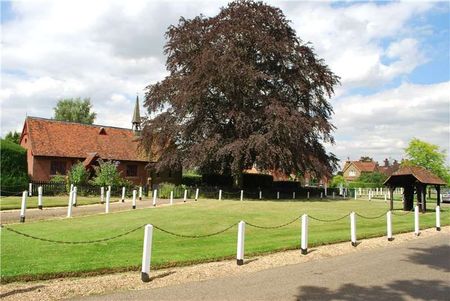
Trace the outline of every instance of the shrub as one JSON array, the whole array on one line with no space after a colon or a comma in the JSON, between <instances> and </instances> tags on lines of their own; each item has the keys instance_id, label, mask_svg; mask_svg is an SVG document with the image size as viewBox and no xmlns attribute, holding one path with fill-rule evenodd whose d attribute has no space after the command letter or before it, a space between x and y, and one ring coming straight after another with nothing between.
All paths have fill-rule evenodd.
<instances>
[{"instance_id":1,"label":"shrub","mask_svg":"<svg viewBox=\"0 0 450 301\"><path fill-rule=\"evenodd\" d=\"M296 181L274 181L273 183L273 187L275 190L286 191L291 191L298 190L300 187L300 183Z\"/></svg>"},{"instance_id":2,"label":"shrub","mask_svg":"<svg viewBox=\"0 0 450 301\"><path fill-rule=\"evenodd\" d=\"M93 185L100 186L120 186L123 182L122 177L121 179L120 173L117 169L118 163L117 161L107 161L99 160L99 166L94 166L95 172L95 176L92 181L91 181Z\"/></svg>"},{"instance_id":3,"label":"shrub","mask_svg":"<svg viewBox=\"0 0 450 301\"><path fill-rule=\"evenodd\" d=\"M202 183L202 177L201 175L187 174L183 174L182 179L182 184L188 186L200 186Z\"/></svg>"},{"instance_id":4,"label":"shrub","mask_svg":"<svg viewBox=\"0 0 450 301\"><path fill-rule=\"evenodd\" d=\"M29 180L27 173L27 162L26 149L15 143L1 139L0 141L1 157L1 169L0 186L2 189L2 194L6 195L8 191L16 193L22 190L27 189Z\"/></svg>"},{"instance_id":5,"label":"shrub","mask_svg":"<svg viewBox=\"0 0 450 301\"><path fill-rule=\"evenodd\" d=\"M233 179L232 176L228 175L212 174L206 174L202 176L203 182L205 185L210 186L231 187L233 183Z\"/></svg>"},{"instance_id":6,"label":"shrub","mask_svg":"<svg viewBox=\"0 0 450 301\"><path fill-rule=\"evenodd\" d=\"M68 174L68 185L73 184L76 186L86 184L89 176L83 164L84 163L79 162L75 164L74 164Z\"/></svg>"},{"instance_id":7,"label":"shrub","mask_svg":"<svg viewBox=\"0 0 450 301\"><path fill-rule=\"evenodd\" d=\"M184 190L188 188L184 185L182 185L176 186L175 184L171 183L164 182L159 184L158 190L158 194L160 198L170 198L170 192L173 191L174 193L174 198L179 198L183 197L184 191Z\"/></svg>"},{"instance_id":8,"label":"shrub","mask_svg":"<svg viewBox=\"0 0 450 301\"><path fill-rule=\"evenodd\" d=\"M264 174L248 174L244 173L243 176L243 185L244 189L268 189L272 188L273 184L273 176Z\"/></svg>"}]
</instances>

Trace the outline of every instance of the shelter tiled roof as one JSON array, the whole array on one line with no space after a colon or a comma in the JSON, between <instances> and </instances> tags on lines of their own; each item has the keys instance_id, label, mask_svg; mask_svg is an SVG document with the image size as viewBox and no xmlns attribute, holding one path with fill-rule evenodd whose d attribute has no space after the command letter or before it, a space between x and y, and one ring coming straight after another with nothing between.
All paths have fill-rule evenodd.
<instances>
[{"instance_id":1,"label":"shelter tiled roof","mask_svg":"<svg viewBox=\"0 0 450 301\"><path fill-rule=\"evenodd\" d=\"M406 176L411 176L415 177L418 181L424 184L439 185L446 185L446 182L445 182L437 176L432 173L424 168L415 166L405 166L407 167L402 167L391 175L385 182L385 184L389 182L393 179L397 177Z\"/></svg>"},{"instance_id":2,"label":"shelter tiled roof","mask_svg":"<svg viewBox=\"0 0 450 301\"><path fill-rule=\"evenodd\" d=\"M134 135L132 130L128 129L95 125L91 125L33 117L27 117L22 136L25 132L28 134L32 152L34 156L68 157L75 158L87 158L96 155L103 159L107 159L123 161L149 161L144 153L138 146L139 142Z\"/></svg>"}]
</instances>

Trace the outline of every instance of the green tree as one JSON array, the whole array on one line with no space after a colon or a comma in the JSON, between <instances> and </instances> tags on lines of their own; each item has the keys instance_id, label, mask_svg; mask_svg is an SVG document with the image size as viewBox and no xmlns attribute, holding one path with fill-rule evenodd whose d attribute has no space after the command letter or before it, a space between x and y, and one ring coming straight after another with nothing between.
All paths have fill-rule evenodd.
<instances>
[{"instance_id":1,"label":"green tree","mask_svg":"<svg viewBox=\"0 0 450 301\"><path fill-rule=\"evenodd\" d=\"M384 182L387 178L388 177L384 174L379 172L363 172L357 180L360 184L363 184L362 187L382 187Z\"/></svg>"},{"instance_id":2,"label":"green tree","mask_svg":"<svg viewBox=\"0 0 450 301\"><path fill-rule=\"evenodd\" d=\"M447 167L445 163L446 157L445 151L439 149L439 146L420 140L414 137L409 143L408 147L405 150L407 160L403 161L402 164L404 166L410 165L419 166L424 168L430 171L438 176L450 184L450 175L448 165Z\"/></svg>"},{"instance_id":3,"label":"green tree","mask_svg":"<svg viewBox=\"0 0 450 301\"><path fill-rule=\"evenodd\" d=\"M19 132L15 131L13 132L11 131L7 133L4 139L8 141L12 142L16 144L20 144L20 138L21 134Z\"/></svg>"},{"instance_id":4,"label":"green tree","mask_svg":"<svg viewBox=\"0 0 450 301\"><path fill-rule=\"evenodd\" d=\"M105 161L99 160L99 166L94 166L95 172L95 176L92 181L93 184L99 186L120 186L123 182L120 173L117 168L118 166L118 161Z\"/></svg>"},{"instance_id":5,"label":"green tree","mask_svg":"<svg viewBox=\"0 0 450 301\"><path fill-rule=\"evenodd\" d=\"M168 55L166 65L169 75L163 80L147 87L145 105L152 117L146 120L142 137L144 146L149 153L157 149L164 150L155 166L155 170L176 169L181 165L185 168L197 168L203 174L220 174L233 176L235 186L242 186L243 171L256 165L262 170L276 170L287 174L308 171L318 176L331 175L338 159L324 149L323 142L334 142L332 134L334 127L331 123L332 108L329 98L333 95L335 86L339 84L339 79L315 53L312 46L300 39L280 9L255 1L232 1L214 17L198 16L192 19L181 18L178 25L169 27L166 33L167 41L164 52Z\"/></svg>"},{"instance_id":6,"label":"green tree","mask_svg":"<svg viewBox=\"0 0 450 301\"><path fill-rule=\"evenodd\" d=\"M80 185L84 184L87 182L89 175L84 166L83 163L80 162L74 165L73 165L71 169L68 174L69 184Z\"/></svg>"},{"instance_id":7,"label":"green tree","mask_svg":"<svg viewBox=\"0 0 450 301\"><path fill-rule=\"evenodd\" d=\"M96 117L96 112L91 112L92 106L90 102L90 98L83 98L85 99L77 98L68 98L66 99L60 99L54 109L54 119L58 120L74 122L82 123L87 124L93 124Z\"/></svg>"},{"instance_id":8,"label":"green tree","mask_svg":"<svg viewBox=\"0 0 450 301\"><path fill-rule=\"evenodd\" d=\"M26 149L8 140L0 139L0 148L1 150L0 155L1 159L0 164L1 169L0 172L0 186L2 195L6 195L19 192L22 190L27 189L28 185L27 162L27 156Z\"/></svg>"},{"instance_id":9,"label":"green tree","mask_svg":"<svg viewBox=\"0 0 450 301\"><path fill-rule=\"evenodd\" d=\"M347 183L342 175L335 175L332 179L330 185L331 188L335 188L340 186L341 183L345 188L347 185Z\"/></svg>"}]
</instances>

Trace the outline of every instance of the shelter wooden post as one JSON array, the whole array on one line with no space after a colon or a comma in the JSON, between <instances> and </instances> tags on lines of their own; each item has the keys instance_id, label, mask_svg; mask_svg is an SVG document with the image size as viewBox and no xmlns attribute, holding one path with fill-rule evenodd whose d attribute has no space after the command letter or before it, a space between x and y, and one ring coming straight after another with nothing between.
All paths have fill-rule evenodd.
<instances>
[{"instance_id":1,"label":"shelter wooden post","mask_svg":"<svg viewBox=\"0 0 450 301\"><path fill-rule=\"evenodd\" d=\"M425 213L426 211L426 205L427 189L427 185L425 185L427 184L423 185L423 191L422 189L423 194L422 205L422 213Z\"/></svg>"},{"instance_id":2,"label":"shelter wooden post","mask_svg":"<svg viewBox=\"0 0 450 301\"><path fill-rule=\"evenodd\" d=\"M437 200L436 198L437 202L437 206L440 206L441 199L440 196L440 187L439 185L435 185L437 196Z\"/></svg>"},{"instance_id":3,"label":"shelter wooden post","mask_svg":"<svg viewBox=\"0 0 450 301\"><path fill-rule=\"evenodd\" d=\"M423 198L423 188L421 184L417 183L416 185L417 201L416 205L420 208L422 208Z\"/></svg>"},{"instance_id":4,"label":"shelter wooden post","mask_svg":"<svg viewBox=\"0 0 450 301\"><path fill-rule=\"evenodd\" d=\"M390 199L390 210L393 210L394 195L394 191L395 187L389 187Z\"/></svg>"}]
</instances>

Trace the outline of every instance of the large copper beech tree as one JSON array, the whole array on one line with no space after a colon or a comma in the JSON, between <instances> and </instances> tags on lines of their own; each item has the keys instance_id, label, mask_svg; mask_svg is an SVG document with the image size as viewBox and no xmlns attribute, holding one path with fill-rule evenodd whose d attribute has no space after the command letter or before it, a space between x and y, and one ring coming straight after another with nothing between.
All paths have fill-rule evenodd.
<instances>
[{"instance_id":1,"label":"large copper beech tree","mask_svg":"<svg viewBox=\"0 0 450 301\"><path fill-rule=\"evenodd\" d=\"M330 174L336 163L336 156L326 153L322 142L334 142L332 135L334 127L330 122L332 108L328 100L334 92L333 88L339 83L339 78L331 72L323 60L318 59L311 47L299 39L280 9L259 2L247 1L236 1L223 8L217 16L208 18L201 15L191 20L181 18L178 25L169 27L166 36L165 53L168 57L166 65L170 74L163 80L146 88L145 105L152 117L145 121L142 135L144 148L152 152L158 149L160 157L154 168L159 171L163 168L196 167L203 173L216 173L232 175L237 186L241 185L242 172L255 164L259 170L278 170L288 174L309 171L317 176Z\"/></svg>"}]
</instances>

